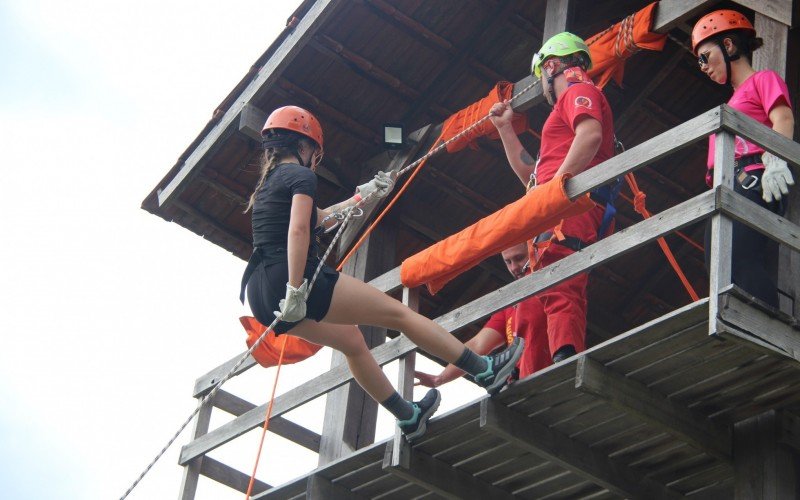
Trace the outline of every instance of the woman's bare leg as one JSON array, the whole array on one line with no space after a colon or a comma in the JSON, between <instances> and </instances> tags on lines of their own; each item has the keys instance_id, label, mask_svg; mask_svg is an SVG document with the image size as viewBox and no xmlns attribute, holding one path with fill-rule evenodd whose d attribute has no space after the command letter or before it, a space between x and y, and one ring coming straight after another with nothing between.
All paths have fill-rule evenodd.
<instances>
[{"instance_id":1,"label":"woman's bare leg","mask_svg":"<svg viewBox=\"0 0 800 500\"><path fill-rule=\"evenodd\" d=\"M408 308L400 302L364 282L341 273L334 289L332 301L328 312L323 321L327 323L342 324L358 324L378 326L401 331L422 349L450 363L455 362L464 351L464 345L438 324Z\"/></svg>"},{"instance_id":2,"label":"woman's bare leg","mask_svg":"<svg viewBox=\"0 0 800 500\"><path fill-rule=\"evenodd\" d=\"M355 379L373 399L380 403L384 401L395 392L395 390L367 347L362 333L356 326L325 323L318 323L312 320L304 320L291 330L290 334L318 344L328 346L341 352L345 355L350 369Z\"/></svg>"}]
</instances>

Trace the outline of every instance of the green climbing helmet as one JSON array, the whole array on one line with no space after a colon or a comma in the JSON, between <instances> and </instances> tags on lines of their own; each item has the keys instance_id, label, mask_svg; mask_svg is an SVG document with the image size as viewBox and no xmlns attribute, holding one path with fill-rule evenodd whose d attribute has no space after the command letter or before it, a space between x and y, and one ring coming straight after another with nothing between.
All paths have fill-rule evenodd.
<instances>
[{"instance_id":1,"label":"green climbing helmet","mask_svg":"<svg viewBox=\"0 0 800 500\"><path fill-rule=\"evenodd\" d=\"M560 57L580 52L582 52L586 55L589 65L586 69L590 69L592 65L590 51L583 39L569 32L563 32L553 36L543 44L542 48L533 56L531 71L537 78L541 78L541 66L547 58L554 57Z\"/></svg>"}]
</instances>

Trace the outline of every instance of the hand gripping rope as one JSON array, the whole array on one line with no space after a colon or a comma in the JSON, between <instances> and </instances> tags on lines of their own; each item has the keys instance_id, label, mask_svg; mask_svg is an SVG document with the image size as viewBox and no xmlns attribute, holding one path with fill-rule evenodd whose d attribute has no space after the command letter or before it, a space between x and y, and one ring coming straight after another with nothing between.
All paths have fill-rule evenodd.
<instances>
[{"instance_id":1,"label":"hand gripping rope","mask_svg":"<svg viewBox=\"0 0 800 500\"><path fill-rule=\"evenodd\" d=\"M201 409L206 404L214 397L224 383L232 377L237 370L260 344L266 336L282 318L282 314L278 314L274 320L241 358L237 362L212 388L202 399L195 409L161 450L136 479L119 500L125 500L133 490L179 436ZM371 193L353 206L325 218L333 217L340 222L338 230L328 247L314 273L308 287L307 297L311 291L322 267L350 219L363 214L362 208L376 193ZM459 139L490 118L490 113L484 116L455 136L433 148L420 158L398 171L394 177L396 179L410 170L416 167L445 148L449 144ZM512 96L510 101L514 100L534 87L540 80L534 80L533 82ZM267 421L271 415L267 414Z\"/></svg>"}]
</instances>

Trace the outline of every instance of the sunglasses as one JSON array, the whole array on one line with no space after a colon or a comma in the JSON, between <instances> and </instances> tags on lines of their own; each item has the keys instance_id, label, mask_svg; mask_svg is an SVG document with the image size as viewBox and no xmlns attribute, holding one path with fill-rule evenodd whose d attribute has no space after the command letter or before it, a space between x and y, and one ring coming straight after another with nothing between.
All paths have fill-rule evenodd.
<instances>
[{"instance_id":1,"label":"sunglasses","mask_svg":"<svg viewBox=\"0 0 800 500\"><path fill-rule=\"evenodd\" d=\"M708 52L700 53L698 56L698 63L701 67L709 64L709 56L711 51L706 51Z\"/></svg>"}]
</instances>

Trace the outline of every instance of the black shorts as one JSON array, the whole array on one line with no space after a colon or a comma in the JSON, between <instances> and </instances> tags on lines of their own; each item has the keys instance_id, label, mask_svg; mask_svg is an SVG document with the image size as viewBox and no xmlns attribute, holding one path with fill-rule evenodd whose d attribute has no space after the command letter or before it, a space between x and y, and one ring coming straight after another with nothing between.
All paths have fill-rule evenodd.
<instances>
[{"instance_id":1,"label":"black shorts","mask_svg":"<svg viewBox=\"0 0 800 500\"><path fill-rule=\"evenodd\" d=\"M279 311L279 301L285 297L288 278L288 265L286 261L266 266L259 265L248 280L246 292L249 305L254 315L259 322L266 326L270 325L275 319L274 311ZM306 318L321 321L325 316L329 309L335 285L339 277L339 272L324 264L307 300ZM292 322L279 321L275 326L274 333L281 334L289 331L300 321ZM304 278L310 281L320 261L316 260L307 262L304 272Z\"/></svg>"}]
</instances>

